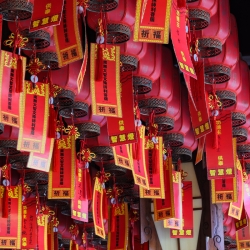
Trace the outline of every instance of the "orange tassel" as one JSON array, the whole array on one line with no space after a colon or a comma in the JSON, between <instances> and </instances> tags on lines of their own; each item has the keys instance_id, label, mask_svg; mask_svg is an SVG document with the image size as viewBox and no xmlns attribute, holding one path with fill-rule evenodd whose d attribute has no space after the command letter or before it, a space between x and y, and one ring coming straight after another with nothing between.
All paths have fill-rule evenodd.
<instances>
[{"instance_id":1,"label":"orange tassel","mask_svg":"<svg viewBox=\"0 0 250 250\"><path fill-rule=\"evenodd\" d=\"M16 77L16 93L20 93L23 92L23 82L24 78L23 73L23 67L22 60L20 56L18 56L17 66Z\"/></svg>"},{"instance_id":2,"label":"orange tassel","mask_svg":"<svg viewBox=\"0 0 250 250\"><path fill-rule=\"evenodd\" d=\"M108 219L108 211L107 196L105 188L103 191L103 202L102 207L103 217L104 219Z\"/></svg>"},{"instance_id":3,"label":"orange tassel","mask_svg":"<svg viewBox=\"0 0 250 250\"><path fill-rule=\"evenodd\" d=\"M214 149L218 149L218 136L216 124L216 116L213 116L212 119L212 127L214 138L213 143L213 147Z\"/></svg>"},{"instance_id":4,"label":"orange tassel","mask_svg":"<svg viewBox=\"0 0 250 250\"><path fill-rule=\"evenodd\" d=\"M98 81L102 81L103 79L103 51L102 46L101 44L97 44L97 54L96 67L96 71L95 80Z\"/></svg>"},{"instance_id":5,"label":"orange tassel","mask_svg":"<svg viewBox=\"0 0 250 250\"><path fill-rule=\"evenodd\" d=\"M8 218L8 191L6 186L4 189L3 199L2 210L2 218Z\"/></svg>"},{"instance_id":6,"label":"orange tassel","mask_svg":"<svg viewBox=\"0 0 250 250\"><path fill-rule=\"evenodd\" d=\"M54 113L56 113L52 105L50 105L49 108L49 121L48 136L50 138L55 138L56 128L56 123L55 118L56 114Z\"/></svg>"},{"instance_id":7,"label":"orange tassel","mask_svg":"<svg viewBox=\"0 0 250 250\"><path fill-rule=\"evenodd\" d=\"M86 177L87 181L86 179L87 185L87 196L88 200L92 200L92 192L91 177L89 171L90 170L86 170Z\"/></svg>"}]
</instances>

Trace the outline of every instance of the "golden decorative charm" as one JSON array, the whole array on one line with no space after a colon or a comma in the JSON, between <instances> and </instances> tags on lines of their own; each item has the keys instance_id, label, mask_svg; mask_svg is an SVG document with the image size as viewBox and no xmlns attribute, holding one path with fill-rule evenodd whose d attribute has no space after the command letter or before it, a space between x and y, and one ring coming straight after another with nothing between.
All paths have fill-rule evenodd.
<instances>
[{"instance_id":1,"label":"golden decorative charm","mask_svg":"<svg viewBox=\"0 0 250 250\"><path fill-rule=\"evenodd\" d=\"M30 63L27 66L27 71L32 75L36 75L42 71L44 68L45 70L45 64L44 66L42 62L40 62L39 58L33 58L35 59L31 59Z\"/></svg>"},{"instance_id":2,"label":"golden decorative charm","mask_svg":"<svg viewBox=\"0 0 250 250\"><path fill-rule=\"evenodd\" d=\"M80 155L81 159L82 160L87 162L91 162L93 158L96 158L96 154L92 152L91 152L89 148L85 148L87 149L84 149L76 154L79 155Z\"/></svg>"},{"instance_id":3,"label":"golden decorative charm","mask_svg":"<svg viewBox=\"0 0 250 250\"><path fill-rule=\"evenodd\" d=\"M9 35L9 39L4 41L4 45L10 47L10 48L14 47L14 46L18 48L22 48L26 46L26 44L29 40L28 38L24 37L20 34L18 32L17 37L16 37L14 33L11 33L10 37Z\"/></svg>"}]
</instances>

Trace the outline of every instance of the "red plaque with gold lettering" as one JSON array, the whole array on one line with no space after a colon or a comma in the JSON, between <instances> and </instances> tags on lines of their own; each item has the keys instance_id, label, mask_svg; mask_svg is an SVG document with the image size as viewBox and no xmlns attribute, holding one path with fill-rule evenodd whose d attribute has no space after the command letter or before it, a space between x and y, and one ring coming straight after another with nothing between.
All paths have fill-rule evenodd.
<instances>
[{"instance_id":1,"label":"red plaque with gold lettering","mask_svg":"<svg viewBox=\"0 0 250 250\"><path fill-rule=\"evenodd\" d=\"M248 217L246 213L246 211L244 207L244 204L243 207L242 212L240 220L234 220L236 231L241 230L243 228L248 226Z\"/></svg>"},{"instance_id":2,"label":"red plaque with gold lettering","mask_svg":"<svg viewBox=\"0 0 250 250\"><path fill-rule=\"evenodd\" d=\"M98 46L99 45L91 43L90 73L91 94L92 100L92 112L94 115L98 115L116 117L122 118L121 95L120 70L120 47L112 45L100 45L100 49ZM97 69L98 63L103 63L103 74L102 81L96 81L96 74ZM98 62L97 53L98 50L101 50L102 56L102 61Z\"/></svg>"},{"instance_id":3,"label":"red plaque with gold lettering","mask_svg":"<svg viewBox=\"0 0 250 250\"><path fill-rule=\"evenodd\" d=\"M24 202L23 201L22 214L22 245L21 249L35 249L37 245L37 232L36 228L37 226L36 213L37 209L36 206L37 204L35 196L34 198L26 198Z\"/></svg>"},{"instance_id":4,"label":"red plaque with gold lettering","mask_svg":"<svg viewBox=\"0 0 250 250\"><path fill-rule=\"evenodd\" d=\"M88 200L83 198L83 185L85 184L83 180L83 177L84 171L87 171L83 165L82 162L78 162L77 160L76 168L75 183L75 193L74 197L71 201L71 218L74 219L84 222L88 222Z\"/></svg>"},{"instance_id":5,"label":"red plaque with gold lettering","mask_svg":"<svg viewBox=\"0 0 250 250\"><path fill-rule=\"evenodd\" d=\"M48 114L48 107L49 103L48 101L49 93L48 84L37 82L35 88L33 88L33 83L29 81L25 81L25 85L23 93L21 93L20 122L20 126L18 140L17 149L29 152L44 153L45 151L45 145L47 136Z\"/></svg>"},{"instance_id":6,"label":"red plaque with gold lettering","mask_svg":"<svg viewBox=\"0 0 250 250\"><path fill-rule=\"evenodd\" d=\"M163 164L163 141L162 137L155 137L156 139L156 143L154 143L147 135L145 138L145 144L144 148L145 152L145 159L147 171L147 173L149 181L149 188L144 188L140 186L140 198L145 198L164 199L165 197L164 181Z\"/></svg>"},{"instance_id":7,"label":"red plaque with gold lettering","mask_svg":"<svg viewBox=\"0 0 250 250\"><path fill-rule=\"evenodd\" d=\"M212 179L211 182L211 190L212 202L213 204L218 203L232 202L236 202L237 200L237 190L236 177L232 178L222 179Z\"/></svg>"},{"instance_id":8,"label":"red plaque with gold lettering","mask_svg":"<svg viewBox=\"0 0 250 250\"><path fill-rule=\"evenodd\" d=\"M69 1L64 0L63 12L62 19L59 25L54 27L54 36L59 67L62 67L72 62L80 60L83 56L80 35L78 26L77 9L77 0L73 0Z\"/></svg>"},{"instance_id":9,"label":"red plaque with gold lettering","mask_svg":"<svg viewBox=\"0 0 250 250\"><path fill-rule=\"evenodd\" d=\"M216 119L216 130L206 136L206 156L208 176L208 180L215 179L223 179L235 177L235 171L236 163L235 159L236 153L236 143L233 142L232 131L232 126L231 111L223 110L220 115ZM214 141L218 139L218 146L214 148ZM217 136L217 138L214 137Z\"/></svg>"},{"instance_id":10,"label":"red plaque with gold lettering","mask_svg":"<svg viewBox=\"0 0 250 250\"><path fill-rule=\"evenodd\" d=\"M94 224L95 230L95 234L105 239L106 236L105 233L104 225L103 220L102 206L103 194L103 189L102 184L99 178L96 177L94 186L93 199L92 207Z\"/></svg>"},{"instance_id":11,"label":"red plaque with gold lettering","mask_svg":"<svg viewBox=\"0 0 250 250\"><path fill-rule=\"evenodd\" d=\"M192 181L183 181L183 193L182 197L183 217L183 227L181 230L171 229L170 232L170 237L173 238L193 238L193 205L192 186Z\"/></svg>"},{"instance_id":12,"label":"red plaque with gold lettering","mask_svg":"<svg viewBox=\"0 0 250 250\"><path fill-rule=\"evenodd\" d=\"M37 216L37 233L39 237L37 238L38 242L38 247L39 249L48 250L48 233L47 235L48 227L48 215L45 215L41 214Z\"/></svg>"},{"instance_id":13,"label":"red plaque with gold lettering","mask_svg":"<svg viewBox=\"0 0 250 250\"><path fill-rule=\"evenodd\" d=\"M250 227L249 229L250 225L249 220L248 218L248 226L243 228L240 230L236 231L236 236L237 250L250 250Z\"/></svg>"},{"instance_id":14,"label":"red plaque with gold lettering","mask_svg":"<svg viewBox=\"0 0 250 250\"><path fill-rule=\"evenodd\" d=\"M1 50L0 74L0 99L1 97L0 104L0 121L1 123L16 127L19 127L20 121L19 109L21 105L20 98L20 93L15 92L16 81L17 63L18 58L16 54L13 59L13 53ZM22 57L23 76L25 74L26 62L26 58Z\"/></svg>"},{"instance_id":15,"label":"red plaque with gold lettering","mask_svg":"<svg viewBox=\"0 0 250 250\"><path fill-rule=\"evenodd\" d=\"M136 15L134 31L134 41L139 42L137 41L143 42L162 43L167 44L169 41L169 28L170 16L171 6L172 0L163 0L159 1L155 0L137 0L136 11Z\"/></svg>"},{"instance_id":16,"label":"red plaque with gold lettering","mask_svg":"<svg viewBox=\"0 0 250 250\"><path fill-rule=\"evenodd\" d=\"M133 167L132 171L134 179L135 184L141 187L148 189L149 187L148 173L147 172L145 157L145 152L144 148L145 142L145 126L141 126L138 128L138 142L133 144L130 144L130 151L132 152L133 156Z\"/></svg>"},{"instance_id":17,"label":"red plaque with gold lettering","mask_svg":"<svg viewBox=\"0 0 250 250\"><path fill-rule=\"evenodd\" d=\"M195 137L196 139L200 138L209 133L212 131L210 123L209 114L207 104L204 79L204 63L202 62L198 62L195 67L195 68L197 75L197 80L191 77L190 78L190 83L191 93L196 107L195 108L193 102L191 99L190 95L188 95L189 109L193 128ZM190 76L186 76L185 79L188 77Z\"/></svg>"},{"instance_id":18,"label":"red plaque with gold lettering","mask_svg":"<svg viewBox=\"0 0 250 250\"><path fill-rule=\"evenodd\" d=\"M173 185L174 202L173 206L175 207L175 217L164 220L164 228L167 228L181 230L183 227L182 219L183 217L182 198L182 189L181 185L182 185L181 177L181 173L177 171L172 171Z\"/></svg>"},{"instance_id":19,"label":"red plaque with gold lettering","mask_svg":"<svg viewBox=\"0 0 250 250\"><path fill-rule=\"evenodd\" d=\"M59 24L61 20L61 16L63 4L64 0L42 0L44 1L38 0L34 0L34 4L30 28L30 32L48 27L49 26L54 26Z\"/></svg>"},{"instance_id":20,"label":"red plaque with gold lettering","mask_svg":"<svg viewBox=\"0 0 250 250\"><path fill-rule=\"evenodd\" d=\"M230 205L228 213L228 215L236 219L236 220L240 220L242 212L243 206L244 192L243 194L244 189L243 185L243 176L242 167L240 162L237 158L237 164L236 168L237 172L237 201L235 202L231 202Z\"/></svg>"},{"instance_id":21,"label":"red plaque with gold lettering","mask_svg":"<svg viewBox=\"0 0 250 250\"><path fill-rule=\"evenodd\" d=\"M130 150L130 146L127 144L122 144L124 145L114 146L113 147L113 152L114 156L115 164L121 167L131 170L133 169L133 163L132 154Z\"/></svg>"},{"instance_id":22,"label":"red plaque with gold lettering","mask_svg":"<svg viewBox=\"0 0 250 250\"><path fill-rule=\"evenodd\" d=\"M22 191L21 186L15 186L7 187L7 198L8 202L7 204L3 204L3 200L4 192L6 192L6 188L2 186L0 186L0 199L2 199L1 203L0 204L5 205L8 210L8 214L7 218L2 218L1 211L2 213L2 209L0 209L1 224L0 229L1 227L0 234L0 249L21 249L21 245L22 223Z\"/></svg>"},{"instance_id":23,"label":"red plaque with gold lettering","mask_svg":"<svg viewBox=\"0 0 250 250\"><path fill-rule=\"evenodd\" d=\"M54 147L54 154L53 152L54 157L51 168L49 173L48 194L48 199L74 199L74 191L75 185L74 187L75 175L75 154L76 156L75 147L75 135L63 135L60 139L56 140Z\"/></svg>"},{"instance_id":24,"label":"red plaque with gold lettering","mask_svg":"<svg viewBox=\"0 0 250 250\"><path fill-rule=\"evenodd\" d=\"M187 29L187 22L188 18L186 6L180 7L178 5L178 0L173 0L172 5L170 21L171 37L175 53L176 56L179 64L179 69L184 73L196 79L196 75L195 71L190 55L190 50L187 38L186 27Z\"/></svg>"},{"instance_id":25,"label":"red plaque with gold lettering","mask_svg":"<svg viewBox=\"0 0 250 250\"><path fill-rule=\"evenodd\" d=\"M108 237L108 245L107 249L110 250L125 250L127 249L128 241L128 229L129 231L128 224L129 220L128 215L128 207L127 203L122 203L115 207L115 221L116 219L115 225L116 227L114 232L109 232Z\"/></svg>"},{"instance_id":26,"label":"red plaque with gold lettering","mask_svg":"<svg viewBox=\"0 0 250 250\"><path fill-rule=\"evenodd\" d=\"M172 160L167 160L166 163L166 167L164 164L164 171L163 169L164 175L165 199L154 199L154 220L157 221L175 217L174 197L173 188L172 168Z\"/></svg>"},{"instance_id":27,"label":"red plaque with gold lettering","mask_svg":"<svg viewBox=\"0 0 250 250\"><path fill-rule=\"evenodd\" d=\"M107 117L108 128L108 132L110 144L111 146L125 144L133 143L137 141L136 136L135 124L134 115L134 105L132 77L132 72L122 72L121 75L122 92L121 93L122 116L121 118L113 117Z\"/></svg>"}]
</instances>

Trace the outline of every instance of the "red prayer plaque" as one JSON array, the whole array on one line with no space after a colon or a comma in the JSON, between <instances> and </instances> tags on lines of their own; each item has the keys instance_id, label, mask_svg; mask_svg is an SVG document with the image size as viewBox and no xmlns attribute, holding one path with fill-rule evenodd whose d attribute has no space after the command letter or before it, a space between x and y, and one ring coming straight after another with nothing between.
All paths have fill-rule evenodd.
<instances>
[{"instance_id":1,"label":"red prayer plaque","mask_svg":"<svg viewBox=\"0 0 250 250\"><path fill-rule=\"evenodd\" d=\"M136 134L134 114L134 100L133 91L132 76L132 72L122 72L121 75L122 92L121 93L122 118L112 117L107 117L108 130L109 140L111 146L126 144L133 143L137 141Z\"/></svg>"},{"instance_id":2,"label":"red prayer plaque","mask_svg":"<svg viewBox=\"0 0 250 250\"><path fill-rule=\"evenodd\" d=\"M49 96L49 91L48 84L37 82L35 88L33 88L33 83L29 81L25 81L25 85L23 93L21 93L20 121L20 126L18 140L17 149L23 151L41 153L45 153L45 147L47 135L49 104L48 100Z\"/></svg>"},{"instance_id":3,"label":"red prayer plaque","mask_svg":"<svg viewBox=\"0 0 250 250\"><path fill-rule=\"evenodd\" d=\"M61 139L56 140L55 144L54 149L52 165L51 169L49 173L48 194L49 199L74 199L75 177L75 154L76 156L75 149L75 135L63 135Z\"/></svg>"},{"instance_id":4,"label":"red prayer plaque","mask_svg":"<svg viewBox=\"0 0 250 250\"><path fill-rule=\"evenodd\" d=\"M30 26L30 32L31 32L51 26L59 25L60 21L61 21L61 17L63 5L64 0L34 0L34 4L31 21Z\"/></svg>"},{"instance_id":5,"label":"red prayer plaque","mask_svg":"<svg viewBox=\"0 0 250 250\"><path fill-rule=\"evenodd\" d=\"M102 82L96 80L97 60L97 44L92 43L91 46L90 71L91 96L92 98L92 112L94 115L98 115L122 118L121 94L120 77L120 47L112 45L101 45L100 49L102 50L103 56L103 77Z\"/></svg>"},{"instance_id":6,"label":"red prayer plaque","mask_svg":"<svg viewBox=\"0 0 250 250\"><path fill-rule=\"evenodd\" d=\"M128 212L128 207L127 203L121 203L115 209L115 213L116 225L115 232L109 232L108 237L108 245L107 249L110 250L127 250L128 240L128 232L129 228L128 223L129 219Z\"/></svg>"},{"instance_id":7,"label":"red prayer plaque","mask_svg":"<svg viewBox=\"0 0 250 250\"><path fill-rule=\"evenodd\" d=\"M172 168L172 158L171 161L170 158L166 160L166 164L162 166L164 167L164 171L163 169L164 175L165 199L154 199L154 220L157 221L175 217L174 197L173 188Z\"/></svg>"},{"instance_id":8,"label":"red prayer plaque","mask_svg":"<svg viewBox=\"0 0 250 250\"><path fill-rule=\"evenodd\" d=\"M79 60L83 58L83 54L79 30L78 26L77 7L77 0L73 0L69 1L64 0L62 20L61 20L60 24L54 27L54 37L58 59L59 68Z\"/></svg>"},{"instance_id":9,"label":"red prayer plaque","mask_svg":"<svg viewBox=\"0 0 250 250\"><path fill-rule=\"evenodd\" d=\"M20 116L19 112L20 112L19 108L21 107L20 93L15 92L16 83L17 63L18 57L15 53L13 59L13 53L1 50L0 74L0 121L1 123L15 127L19 127L20 123ZM26 63L26 57L21 57L22 59L23 75L25 75Z\"/></svg>"},{"instance_id":10,"label":"red prayer plaque","mask_svg":"<svg viewBox=\"0 0 250 250\"><path fill-rule=\"evenodd\" d=\"M149 183L147 170L146 166L145 155L144 144L145 146L145 127L143 126L138 127L139 131L138 142L135 144L130 144L130 151L133 152L133 156L137 153L139 154L137 159L134 159L137 157L133 157L133 167L132 171L134 179L135 184L147 189L148 187L149 189Z\"/></svg>"},{"instance_id":11,"label":"red prayer plaque","mask_svg":"<svg viewBox=\"0 0 250 250\"><path fill-rule=\"evenodd\" d=\"M183 228L182 218L183 218L182 198L182 190L181 186L182 184L181 177L181 173L177 171L172 171L173 185L174 201L175 213L175 217L164 220L164 228L177 229L182 230Z\"/></svg>"},{"instance_id":12,"label":"red prayer plaque","mask_svg":"<svg viewBox=\"0 0 250 250\"><path fill-rule=\"evenodd\" d=\"M223 179L235 177L235 167L236 163L235 159L236 153L236 144L234 145L232 133L232 126L231 111L223 110L220 115L216 119L216 125L218 140L218 148L214 148L214 142L215 138L214 131L206 136L206 154L208 177L209 180L214 179Z\"/></svg>"},{"instance_id":13,"label":"red prayer plaque","mask_svg":"<svg viewBox=\"0 0 250 250\"><path fill-rule=\"evenodd\" d=\"M133 166L133 162L132 155L130 151L130 146L128 144L124 144L124 145L115 146L114 145L113 150L115 165L119 166L127 169L132 170Z\"/></svg>"},{"instance_id":14,"label":"red prayer plaque","mask_svg":"<svg viewBox=\"0 0 250 250\"><path fill-rule=\"evenodd\" d=\"M21 248L22 222L22 191L21 186L14 186L8 187L8 204L3 204L3 196L6 191L4 186L0 186L0 197L1 201L0 204L5 205L7 205L8 213L8 217L6 218L2 218L2 208L0 205L0 216L1 220L0 233L0 248L3 249L19 249Z\"/></svg>"},{"instance_id":15,"label":"red prayer plaque","mask_svg":"<svg viewBox=\"0 0 250 250\"><path fill-rule=\"evenodd\" d=\"M171 37L175 53L179 64L179 68L183 73L188 75L196 79L196 75L195 71L190 55L190 49L187 37L186 29L188 16L187 15L187 10L185 6L181 8L177 5L178 0L173 0L172 5L170 21Z\"/></svg>"},{"instance_id":16,"label":"red prayer plaque","mask_svg":"<svg viewBox=\"0 0 250 250\"><path fill-rule=\"evenodd\" d=\"M163 138L161 137L156 137L157 143L155 144L147 135L145 138L145 144L144 148L145 154L145 159L147 172L149 183L149 188L144 188L140 186L140 198L145 198L164 199L165 197L164 181L163 164ZM154 171L154 168L158 169Z\"/></svg>"},{"instance_id":17,"label":"red prayer plaque","mask_svg":"<svg viewBox=\"0 0 250 250\"><path fill-rule=\"evenodd\" d=\"M138 42L143 42L162 43L167 44L169 41L169 28L170 16L171 6L172 0L163 0L159 1L155 0L137 0L136 11L135 23L134 30L134 41Z\"/></svg>"},{"instance_id":18,"label":"red prayer plaque","mask_svg":"<svg viewBox=\"0 0 250 250\"><path fill-rule=\"evenodd\" d=\"M204 65L203 60L202 62L198 62L195 67L197 75L197 80L191 77L190 78L190 82L191 94L193 98L195 105L195 107L190 96L191 95L188 95L188 99L190 115L191 117L192 125L194 132L195 138L198 139L208 134L212 131L210 123L209 114L207 105L207 101L205 89L204 76Z\"/></svg>"},{"instance_id":19,"label":"red prayer plaque","mask_svg":"<svg viewBox=\"0 0 250 250\"><path fill-rule=\"evenodd\" d=\"M228 215L236 219L236 220L240 220L242 214L244 195L243 190L244 192L243 175L242 168L239 160L237 160L237 168L236 166L237 174L237 201L235 202L231 202L230 205L228 213Z\"/></svg>"},{"instance_id":20,"label":"red prayer plaque","mask_svg":"<svg viewBox=\"0 0 250 250\"><path fill-rule=\"evenodd\" d=\"M193 205L192 186L192 181L183 181L183 194L182 198L183 216L183 229L179 230L173 229L170 230L170 237L173 238L193 238L193 230L194 232L193 223Z\"/></svg>"},{"instance_id":21,"label":"red prayer plaque","mask_svg":"<svg viewBox=\"0 0 250 250\"><path fill-rule=\"evenodd\" d=\"M106 235L105 234L105 230L103 220L102 206L103 194L103 189L102 184L99 178L96 177L94 187L93 200L92 207L94 224L95 230L95 234L105 239Z\"/></svg>"}]
</instances>

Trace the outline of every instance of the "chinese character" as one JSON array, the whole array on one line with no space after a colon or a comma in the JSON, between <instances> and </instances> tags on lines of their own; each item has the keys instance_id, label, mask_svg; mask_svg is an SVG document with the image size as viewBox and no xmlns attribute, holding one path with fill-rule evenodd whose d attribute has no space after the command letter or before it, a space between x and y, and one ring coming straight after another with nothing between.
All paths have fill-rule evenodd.
<instances>
[{"instance_id":1,"label":"chinese character","mask_svg":"<svg viewBox=\"0 0 250 250\"><path fill-rule=\"evenodd\" d=\"M68 52L63 52L62 56L63 54L63 59L66 60L68 60L69 59Z\"/></svg>"},{"instance_id":2,"label":"chinese character","mask_svg":"<svg viewBox=\"0 0 250 250\"><path fill-rule=\"evenodd\" d=\"M99 106L99 112L104 113L105 113L105 107L101 106Z\"/></svg>"},{"instance_id":3,"label":"chinese character","mask_svg":"<svg viewBox=\"0 0 250 250\"><path fill-rule=\"evenodd\" d=\"M128 136L128 140L134 140L135 138L134 137L134 133L128 133L127 138Z\"/></svg>"},{"instance_id":4,"label":"chinese character","mask_svg":"<svg viewBox=\"0 0 250 250\"><path fill-rule=\"evenodd\" d=\"M119 130L122 131L125 129L124 126L124 121L123 120L119 120Z\"/></svg>"},{"instance_id":5,"label":"chinese character","mask_svg":"<svg viewBox=\"0 0 250 250\"><path fill-rule=\"evenodd\" d=\"M118 136L111 136L111 142L113 143L117 143L118 139Z\"/></svg>"},{"instance_id":6,"label":"chinese character","mask_svg":"<svg viewBox=\"0 0 250 250\"><path fill-rule=\"evenodd\" d=\"M40 25L43 25L48 24L49 20L49 17L46 17L42 19L42 24Z\"/></svg>"},{"instance_id":7,"label":"chinese character","mask_svg":"<svg viewBox=\"0 0 250 250\"><path fill-rule=\"evenodd\" d=\"M161 39L161 31L154 31L153 33L153 37L156 39Z\"/></svg>"},{"instance_id":8,"label":"chinese character","mask_svg":"<svg viewBox=\"0 0 250 250\"><path fill-rule=\"evenodd\" d=\"M141 37L144 38L148 38L149 34L149 30L142 30L141 33Z\"/></svg>"},{"instance_id":9,"label":"chinese character","mask_svg":"<svg viewBox=\"0 0 250 250\"><path fill-rule=\"evenodd\" d=\"M232 168L227 168L226 171L226 175L232 175Z\"/></svg>"},{"instance_id":10,"label":"chinese character","mask_svg":"<svg viewBox=\"0 0 250 250\"><path fill-rule=\"evenodd\" d=\"M74 49L71 49L71 56L73 57L77 57L77 51L74 47Z\"/></svg>"},{"instance_id":11,"label":"chinese character","mask_svg":"<svg viewBox=\"0 0 250 250\"><path fill-rule=\"evenodd\" d=\"M59 17L58 15L53 15L51 18L51 22L57 22Z\"/></svg>"},{"instance_id":12,"label":"chinese character","mask_svg":"<svg viewBox=\"0 0 250 250\"><path fill-rule=\"evenodd\" d=\"M219 176L224 175L224 169L218 169L218 174Z\"/></svg>"},{"instance_id":13,"label":"chinese character","mask_svg":"<svg viewBox=\"0 0 250 250\"><path fill-rule=\"evenodd\" d=\"M35 28L39 26L40 20L35 20L37 21L33 21L33 28Z\"/></svg>"},{"instance_id":14,"label":"chinese character","mask_svg":"<svg viewBox=\"0 0 250 250\"><path fill-rule=\"evenodd\" d=\"M125 134L121 134L120 136L119 134L119 138L120 142L126 141L126 135Z\"/></svg>"}]
</instances>

